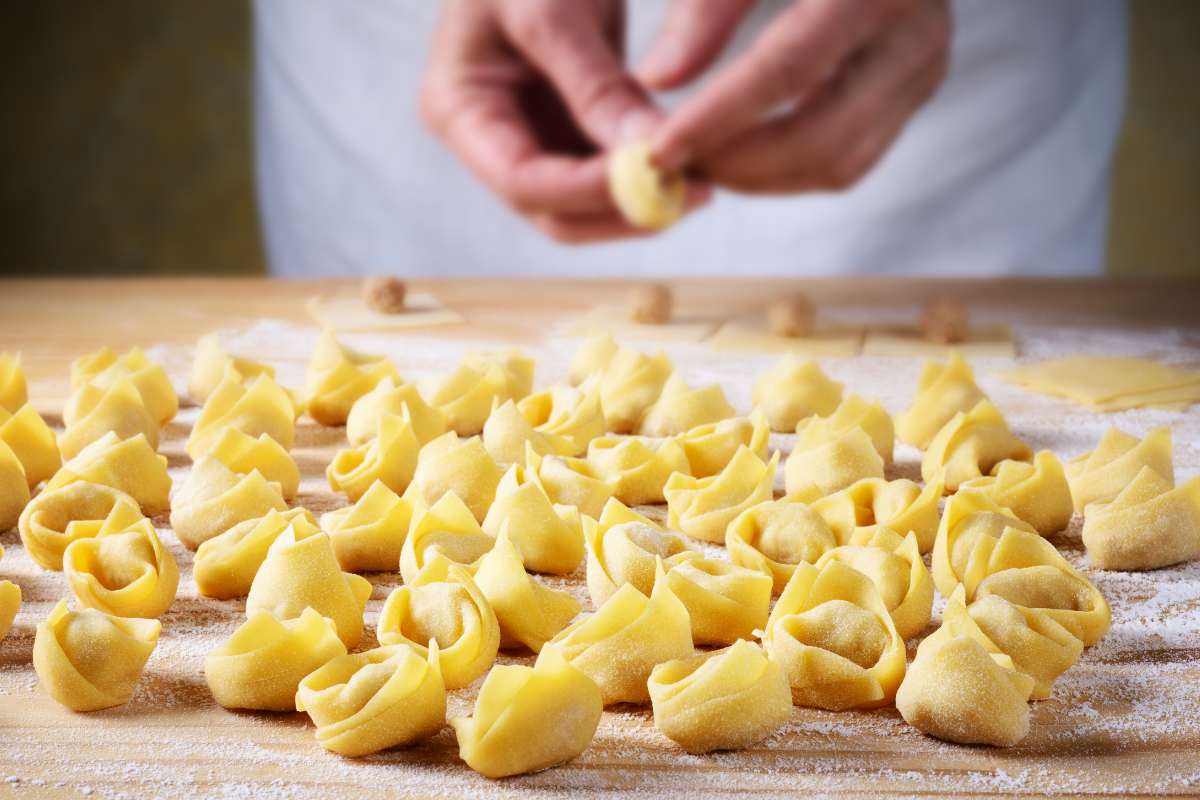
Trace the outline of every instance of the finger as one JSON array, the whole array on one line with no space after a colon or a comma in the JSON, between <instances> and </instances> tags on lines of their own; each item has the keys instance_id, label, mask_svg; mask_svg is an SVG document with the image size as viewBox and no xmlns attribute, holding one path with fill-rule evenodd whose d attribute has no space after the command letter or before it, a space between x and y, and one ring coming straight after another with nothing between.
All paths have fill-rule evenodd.
<instances>
[{"instance_id":1,"label":"finger","mask_svg":"<svg viewBox=\"0 0 1200 800\"><path fill-rule=\"evenodd\" d=\"M583 244L651 236L658 232L633 226L618 214L571 215L543 213L528 215L530 222L547 235L560 242L570 244ZM706 205L711 200L711 188L705 184L689 184L686 212L691 212Z\"/></svg>"},{"instance_id":2,"label":"finger","mask_svg":"<svg viewBox=\"0 0 1200 800\"><path fill-rule=\"evenodd\" d=\"M754 0L674 0L669 6L661 29L649 51L636 71L642 83L652 89L663 90L674 88L690 81L711 64L725 47Z\"/></svg>"},{"instance_id":3,"label":"finger","mask_svg":"<svg viewBox=\"0 0 1200 800\"><path fill-rule=\"evenodd\" d=\"M689 99L661 126L652 143L655 162L666 168L680 167L693 157L702 158L746 130L758 125L765 116L786 103L802 103L834 75L841 64L867 41L884 21L884 3L851 3L840 0L809 0L794 3L776 17L749 49L713 77L698 93Z\"/></svg>"},{"instance_id":4,"label":"finger","mask_svg":"<svg viewBox=\"0 0 1200 800\"><path fill-rule=\"evenodd\" d=\"M580 127L600 148L613 148L634 135L642 135L657 125L662 117L642 88L628 71L607 35L604 20L586 12L581 13L578 5L557 0L517 3L502 6L502 24L514 43L557 89Z\"/></svg>"}]
</instances>

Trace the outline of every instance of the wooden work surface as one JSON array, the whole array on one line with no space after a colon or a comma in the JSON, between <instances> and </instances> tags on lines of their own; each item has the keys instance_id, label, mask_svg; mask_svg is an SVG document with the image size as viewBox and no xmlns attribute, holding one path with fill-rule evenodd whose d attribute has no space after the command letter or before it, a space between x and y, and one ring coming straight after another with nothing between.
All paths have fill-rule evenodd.
<instances>
[{"instance_id":1,"label":"wooden work surface","mask_svg":"<svg viewBox=\"0 0 1200 800\"><path fill-rule=\"evenodd\" d=\"M1200 794L1200 568L1195 564L1144 574L1090 573L1114 606L1114 628L1057 685L1052 699L1035 704L1031 736L1011 750L951 746L929 739L904 724L894 709L839 714L795 708L791 723L769 740L744 752L688 757L655 731L649 709L623 708L607 711L590 750L570 765L499 783L481 779L459 762L450 729L419 747L351 762L320 750L305 715L230 713L214 705L203 680L202 657L241 621L244 602L199 598L191 579L191 556L170 533L164 535L183 572L178 599L165 618L162 639L130 704L85 716L62 710L39 689L29 660L35 626L67 591L63 576L34 568L14 530L0 535L8 554L0 564L0 576L20 583L26 597L14 629L0 645L0 797L81 796L109 797L570 796L622 793L647 796L979 796L986 795L1135 796ZM53 416L62 408L70 359L101 346L150 346L180 384L186 375L187 345L211 329L258 327L256 357L276 348L297 369L298 325L309 326L303 302L315 293L354 291L352 283L239 280L0 282L0 350L22 351L35 406ZM871 315L908 315L931 295L969 300L973 313L1013 324L1021 354L1111 350L1122 342L1138 353L1200 365L1200 284L1013 281L943 282L853 280L804 283L819 308ZM408 333L393 352L401 372L441 365L457 341L523 345L539 356L539 385L558 380L573 343L552 341L563 322L601 303L621 303L628 284L617 282L456 282L418 284L467 317L468 324ZM1053 448L1064 458L1090 448L1110 423L1140 435L1157 423L1173 427L1179 478L1200 472L1200 414L1133 411L1101 418L1064 402L1029 394L989 377L992 361L977 365L984 388L1031 446ZM857 358L822 363L852 391L879 397L893 414L910 400L920 360ZM754 314L786 284L748 279L680 284L676 296L688 313L725 317ZM736 407L745 410L749 383L774 357L714 353L696 345L669 351L690 381L721 380ZM322 429L304 420L294 454L305 476L297 502L319 513L346 504L324 485L323 468L345 441L341 429ZM181 446L197 410L188 407L166 430L162 447L177 483L189 467ZM369 646L379 608L399 576L371 575L376 587L367 614ZM1054 541L1076 564L1084 564L1077 521ZM895 476L913 477L919 455L898 447ZM477 685L452 697L450 715L467 714ZM585 596L578 577L556 582Z\"/></svg>"}]
</instances>

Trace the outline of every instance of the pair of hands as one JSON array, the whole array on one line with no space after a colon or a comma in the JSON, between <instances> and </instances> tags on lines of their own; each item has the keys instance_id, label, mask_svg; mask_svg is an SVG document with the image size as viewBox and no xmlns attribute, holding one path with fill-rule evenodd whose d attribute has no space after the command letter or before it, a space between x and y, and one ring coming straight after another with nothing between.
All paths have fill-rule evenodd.
<instances>
[{"instance_id":1,"label":"pair of hands","mask_svg":"<svg viewBox=\"0 0 1200 800\"><path fill-rule=\"evenodd\" d=\"M750 48L722 68L668 117L647 93L689 84L718 57L755 0L673 0L652 50L632 74L626 66L623 52L625 0L446 0L420 95L425 122L504 201L552 238L567 242L601 241L646 234L625 222L609 197L605 153L634 137L649 140L653 159L660 168L687 170L689 209L706 203L714 184L745 193L793 193L844 189L854 183L874 165L918 108L934 93L947 68L950 28L947 0L795 0L775 17Z\"/></svg>"}]
</instances>

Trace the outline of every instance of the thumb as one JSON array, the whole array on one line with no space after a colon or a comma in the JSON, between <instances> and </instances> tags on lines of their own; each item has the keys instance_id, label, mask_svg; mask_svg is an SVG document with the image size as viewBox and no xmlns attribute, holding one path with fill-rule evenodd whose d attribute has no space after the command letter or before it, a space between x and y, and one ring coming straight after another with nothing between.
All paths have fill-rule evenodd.
<instances>
[{"instance_id":1,"label":"thumb","mask_svg":"<svg viewBox=\"0 0 1200 800\"><path fill-rule=\"evenodd\" d=\"M752 4L754 0L672 0L661 28L654 43L637 70L638 75L646 86L658 90L672 89L689 82L712 63L723 50Z\"/></svg>"},{"instance_id":2,"label":"thumb","mask_svg":"<svg viewBox=\"0 0 1200 800\"><path fill-rule=\"evenodd\" d=\"M553 2L506 4L502 23L512 42L555 87L578 125L601 148L617 147L633 134L643 135L660 121L662 116L641 86L628 71L616 47L606 34L606 20L600 15L580 11L588 4Z\"/></svg>"}]
</instances>

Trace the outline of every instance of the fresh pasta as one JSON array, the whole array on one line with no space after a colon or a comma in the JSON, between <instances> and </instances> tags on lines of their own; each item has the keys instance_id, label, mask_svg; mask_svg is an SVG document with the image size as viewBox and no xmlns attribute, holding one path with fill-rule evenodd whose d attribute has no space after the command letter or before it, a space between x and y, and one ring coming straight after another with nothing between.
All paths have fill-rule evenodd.
<instances>
[{"instance_id":1,"label":"fresh pasta","mask_svg":"<svg viewBox=\"0 0 1200 800\"><path fill-rule=\"evenodd\" d=\"M188 389L189 396L198 403L204 403L222 382L228 370L232 368L238 380L245 382L264 374L274 379L275 375L274 367L248 358L234 356L225 350L221 342L219 333L214 332L203 336L197 342L193 360Z\"/></svg>"},{"instance_id":2,"label":"fresh pasta","mask_svg":"<svg viewBox=\"0 0 1200 800\"><path fill-rule=\"evenodd\" d=\"M483 530L467 506L454 493L448 493L430 507L419 506L415 508L407 535L402 546L399 567L405 583L411 583L425 568L428 562L440 555L455 563L474 569L479 559L494 546L495 539Z\"/></svg>"},{"instance_id":3,"label":"fresh pasta","mask_svg":"<svg viewBox=\"0 0 1200 800\"><path fill-rule=\"evenodd\" d=\"M549 437L556 437L570 446L565 455L579 456L584 454L590 441L605 434L605 423L597 379L578 388L560 385L525 397L516 405L525 420L538 432Z\"/></svg>"},{"instance_id":4,"label":"fresh pasta","mask_svg":"<svg viewBox=\"0 0 1200 800\"><path fill-rule=\"evenodd\" d=\"M1010 460L1000 461L991 471L991 475L967 481L961 485L960 490L982 491L990 495L997 504L1007 508L1043 535L1049 535L1065 529L1070 522L1073 511L1072 496L1062 463L1051 451L1043 450L1036 454L1032 463Z\"/></svg>"},{"instance_id":5,"label":"fresh pasta","mask_svg":"<svg viewBox=\"0 0 1200 800\"><path fill-rule=\"evenodd\" d=\"M81 481L104 484L129 495L136 500L145 514L153 516L169 511L172 482L169 475L166 457L156 453L150 442L141 434L122 440L116 433L110 432L84 448L57 471L46 485L46 491L60 488Z\"/></svg>"},{"instance_id":6,"label":"fresh pasta","mask_svg":"<svg viewBox=\"0 0 1200 800\"><path fill-rule=\"evenodd\" d=\"M855 535L875 526L886 527L903 535L911 532L915 534L921 554L929 552L934 544L939 523L938 505L943 492L942 484L935 480L923 488L913 481L902 479L891 481L871 478L858 481L842 490L813 501L811 506L828 524L839 544L848 544Z\"/></svg>"},{"instance_id":7,"label":"fresh pasta","mask_svg":"<svg viewBox=\"0 0 1200 800\"><path fill-rule=\"evenodd\" d=\"M174 557L160 540L152 523L131 506L122 514L110 514L95 536L82 538L69 543L63 555L63 568L68 583L80 604L119 617L157 618L167 611L175 598L180 576Z\"/></svg>"},{"instance_id":8,"label":"fresh pasta","mask_svg":"<svg viewBox=\"0 0 1200 800\"><path fill-rule=\"evenodd\" d=\"M11 414L0 405L0 441L7 445L21 465L28 488L32 491L35 487L51 477L60 467L62 462L55 434L31 405L25 404Z\"/></svg>"},{"instance_id":9,"label":"fresh pasta","mask_svg":"<svg viewBox=\"0 0 1200 800\"><path fill-rule=\"evenodd\" d=\"M743 445L765 463L768 459L769 426L762 411L755 411L748 417L735 417L695 427L678 435L677 439L683 447L691 475L702 478L718 474L729 464Z\"/></svg>"},{"instance_id":10,"label":"fresh pasta","mask_svg":"<svg viewBox=\"0 0 1200 800\"><path fill-rule=\"evenodd\" d=\"M683 447L674 439L655 441L632 437L601 437L590 442L587 459L599 473L614 482L613 496L629 506L665 502L664 488L673 473L687 474L690 468Z\"/></svg>"},{"instance_id":11,"label":"fresh pasta","mask_svg":"<svg viewBox=\"0 0 1200 800\"><path fill-rule=\"evenodd\" d=\"M31 497L29 483L20 460L7 443L0 439L0 530L7 530L17 524L30 502Z\"/></svg>"},{"instance_id":12,"label":"fresh pasta","mask_svg":"<svg viewBox=\"0 0 1200 800\"><path fill-rule=\"evenodd\" d=\"M300 474L298 466L287 450L266 433L260 434L257 438L249 435L235 427L227 427L221 431L208 454L220 461L233 472L246 473L257 470L267 481L279 484L283 498L289 501L294 499L299 490Z\"/></svg>"},{"instance_id":13,"label":"fresh pasta","mask_svg":"<svg viewBox=\"0 0 1200 800\"><path fill-rule=\"evenodd\" d=\"M279 484L267 481L257 470L244 475L232 471L213 456L204 456L197 462L172 499L170 521L177 536L186 547L194 550L203 542L225 532L239 522L260 517L272 509L283 511L287 509Z\"/></svg>"},{"instance_id":14,"label":"fresh pasta","mask_svg":"<svg viewBox=\"0 0 1200 800\"><path fill-rule=\"evenodd\" d=\"M1148 467L1173 485L1174 477L1172 443L1169 428L1164 426L1153 429L1141 440L1115 428L1109 428L1102 437L1096 448L1069 461L1065 466L1075 510L1082 513L1090 503L1111 502L1140 473L1143 467Z\"/></svg>"},{"instance_id":15,"label":"fresh pasta","mask_svg":"<svg viewBox=\"0 0 1200 800\"><path fill-rule=\"evenodd\" d=\"M223 600L246 596L249 592L255 576L266 558L270 547L279 536L292 527L301 538L316 534L319 529L311 512L302 508L279 511L273 508L263 516L239 522L223 533L201 543L195 554L193 564L193 577L201 595Z\"/></svg>"},{"instance_id":16,"label":"fresh pasta","mask_svg":"<svg viewBox=\"0 0 1200 800\"><path fill-rule=\"evenodd\" d=\"M1148 466L1143 468L1129 485L1109 503L1089 505L1082 533L1089 561L1096 568L1114 570L1138 570L1153 569L1200 558L1200 476L1176 487Z\"/></svg>"},{"instance_id":17,"label":"fresh pasta","mask_svg":"<svg viewBox=\"0 0 1200 800\"><path fill-rule=\"evenodd\" d=\"M514 401L508 400L494 408L484 424L481 439L489 455L499 463L511 464L520 461L529 447L538 454L574 455L576 451L575 442L565 437L536 430L533 424L523 415Z\"/></svg>"},{"instance_id":18,"label":"fresh pasta","mask_svg":"<svg viewBox=\"0 0 1200 800\"><path fill-rule=\"evenodd\" d=\"M137 390L145 406L158 425L164 425L176 416L179 406L179 401L169 377L163 368L150 360L140 348L135 347L119 355L106 346L93 353L76 359L71 366L70 384L74 393L68 402L63 415L64 422L68 427L80 416L88 412L86 395L80 391L87 384L104 390L122 379L128 379Z\"/></svg>"},{"instance_id":19,"label":"fresh pasta","mask_svg":"<svg viewBox=\"0 0 1200 800\"><path fill-rule=\"evenodd\" d=\"M841 432L831 432L824 426L812 426L803 428L785 464L785 486L789 495L805 491L807 487L815 487L820 494L827 495L850 486L860 480L884 477L884 463L868 434L859 427Z\"/></svg>"},{"instance_id":20,"label":"fresh pasta","mask_svg":"<svg viewBox=\"0 0 1200 800\"><path fill-rule=\"evenodd\" d=\"M699 426L711 424L734 417L737 413L726 398L723 390L719 384L713 384L697 389L691 389L678 372L673 372L665 383L656 401L647 410L639 425L639 434L646 436L661 437L676 436Z\"/></svg>"},{"instance_id":21,"label":"fresh pasta","mask_svg":"<svg viewBox=\"0 0 1200 800\"><path fill-rule=\"evenodd\" d=\"M927 483L941 479L946 492L955 492L964 482L982 477L1003 460L1028 461L1032 455L1031 449L1011 432L1004 418L990 401L982 400L968 412L959 412L936 433L925 452L921 466L922 477Z\"/></svg>"},{"instance_id":22,"label":"fresh pasta","mask_svg":"<svg viewBox=\"0 0 1200 800\"><path fill-rule=\"evenodd\" d=\"M896 417L895 428L899 439L919 449L926 450L939 430L944 426L959 412L966 413L987 397L976 384L973 372L965 360L957 353L951 353L945 364L932 361L926 362L919 379L917 392L912 407Z\"/></svg>"},{"instance_id":23,"label":"fresh pasta","mask_svg":"<svg viewBox=\"0 0 1200 800\"><path fill-rule=\"evenodd\" d=\"M584 537L580 511L573 506L555 505L537 482L528 479L523 467L513 464L498 484L495 499L482 523L483 531L494 538L506 526L512 543L520 552L525 568L534 572L566 575L574 571L584 558Z\"/></svg>"},{"instance_id":24,"label":"fresh pasta","mask_svg":"<svg viewBox=\"0 0 1200 800\"><path fill-rule=\"evenodd\" d=\"M414 511L413 505L398 495L382 482L377 481L351 506L322 514L320 521L321 529L329 534L334 551L341 568L349 572L376 572L395 571L398 567L403 546Z\"/></svg>"},{"instance_id":25,"label":"fresh pasta","mask_svg":"<svg viewBox=\"0 0 1200 800\"><path fill-rule=\"evenodd\" d=\"M18 526L23 545L30 556L39 566L49 570L63 570L63 553L71 543L79 539L95 536L106 524L111 528L133 525L142 515L135 500L124 493L106 485L80 481L56 489L43 491L27 505L21 514Z\"/></svg>"},{"instance_id":26,"label":"fresh pasta","mask_svg":"<svg viewBox=\"0 0 1200 800\"><path fill-rule=\"evenodd\" d=\"M646 412L658 399L669 377L675 370L665 352L650 356L631 348L620 348L609 361L600 379L601 404L608 431L616 433L631 433L636 429Z\"/></svg>"},{"instance_id":27,"label":"fresh pasta","mask_svg":"<svg viewBox=\"0 0 1200 800\"><path fill-rule=\"evenodd\" d=\"M59 448L63 458L72 459L88 445L111 433L122 439L129 438L142 434L153 448L158 448L159 424L145 404L140 393L128 377L120 377L104 388L91 383L85 384L73 395L73 403L76 409L72 419L59 439Z\"/></svg>"},{"instance_id":28,"label":"fresh pasta","mask_svg":"<svg viewBox=\"0 0 1200 800\"><path fill-rule=\"evenodd\" d=\"M963 492L948 499L941 519L932 553L932 574L937 590L944 596L949 597L957 585L964 580L970 569L970 555L976 550L978 541L983 537L998 539L1006 528L1011 527L1035 533L1033 527L1016 517L1011 510L1000 506L988 495L976 492Z\"/></svg>"},{"instance_id":29,"label":"fresh pasta","mask_svg":"<svg viewBox=\"0 0 1200 800\"><path fill-rule=\"evenodd\" d=\"M741 639L749 639L765 626L768 616L773 584L771 576L763 572L737 565L721 559L707 558L695 551L684 551L666 560L666 579L672 591L686 608L690 619L693 642L698 645L729 645Z\"/></svg>"},{"instance_id":30,"label":"fresh pasta","mask_svg":"<svg viewBox=\"0 0 1200 800\"><path fill-rule=\"evenodd\" d=\"M608 173L609 190L614 202L624 218L632 225L647 230L659 230L670 226L684 215L686 208L687 184L681 172L665 172L657 168L652 161L649 145L642 141L633 141L619 147L609 156Z\"/></svg>"},{"instance_id":31,"label":"fresh pasta","mask_svg":"<svg viewBox=\"0 0 1200 800\"><path fill-rule=\"evenodd\" d=\"M683 473L672 474L662 490L668 505L668 525L694 538L716 543L724 542L729 524L746 509L772 499L775 475L779 459L778 451L766 464L748 448L742 445L722 473L705 478L695 478Z\"/></svg>"},{"instance_id":32,"label":"fresh pasta","mask_svg":"<svg viewBox=\"0 0 1200 800\"><path fill-rule=\"evenodd\" d=\"M797 431L804 439L804 431L809 431L809 436L818 440L832 440L837 434L861 428L870 437L873 445L886 466L891 466L893 459L895 433L892 419L878 402L869 402L857 395L851 394L843 399L831 415L812 417L797 424Z\"/></svg>"},{"instance_id":33,"label":"fresh pasta","mask_svg":"<svg viewBox=\"0 0 1200 800\"><path fill-rule=\"evenodd\" d=\"M644 595L649 595L655 583L656 564L659 559L667 560L686 551L689 547L681 536L669 531L613 499L606 505L597 522L586 520L584 527L588 550L586 574L590 597L597 607L602 606L622 585L629 583Z\"/></svg>"},{"instance_id":34,"label":"fresh pasta","mask_svg":"<svg viewBox=\"0 0 1200 800\"><path fill-rule=\"evenodd\" d=\"M725 543L732 563L768 574L772 577L774 594L782 593L799 563L814 563L826 552L838 546L839 542L826 520L807 504L786 499L764 502L746 509L727 527Z\"/></svg>"},{"instance_id":35,"label":"fresh pasta","mask_svg":"<svg viewBox=\"0 0 1200 800\"><path fill-rule=\"evenodd\" d=\"M572 386L578 386L594 376L602 374L617 353L620 347L610 334L603 334L589 337L583 341L577 349L569 365L569 381Z\"/></svg>"},{"instance_id":36,"label":"fresh pasta","mask_svg":"<svg viewBox=\"0 0 1200 800\"><path fill-rule=\"evenodd\" d=\"M525 468L528 479L536 481L555 504L576 506L583 515L597 518L608 501L613 495L620 476L604 474L585 458L543 456L527 446L525 460Z\"/></svg>"},{"instance_id":37,"label":"fresh pasta","mask_svg":"<svg viewBox=\"0 0 1200 800\"><path fill-rule=\"evenodd\" d=\"M233 427L249 436L256 438L265 433L289 452L294 443L296 408L291 397L269 374L261 374L246 384L238 372L232 371L227 373L205 402L187 442L186 451L196 461L211 449L226 428Z\"/></svg>"},{"instance_id":38,"label":"fresh pasta","mask_svg":"<svg viewBox=\"0 0 1200 800\"><path fill-rule=\"evenodd\" d=\"M754 405L763 410L772 431L793 432L800 421L815 415L828 415L833 413L841 402L843 385L828 378L815 362L802 360L794 354L789 353L754 383L752 398Z\"/></svg>"},{"instance_id":39,"label":"fresh pasta","mask_svg":"<svg viewBox=\"0 0 1200 800\"><path fill-rule=\"evenodd\" d=\"M328 426L344 425L354 403L386 378L399 379L396 369L386 357L363 354L343 346L330 330L324 330L306 368L305 383L306 412L318 423Z\"/></svg>"},{"instance_id":40,"label":"fresh pasta","mask_svg":"<svg viewBox=\"0 0 1200 800\"><path fill-rule=\"evenodd\" d=\"M7 352L0 352L0 406L11 413L15 413L28 402L27 382L21 364L20 355Z\"/></svg>"},{"instance_id":41,"label":"fresh pasta","mask_svg":"<svg viewBox=\"0 0 1200 800\"><path fill-rule=\"evenodd\" d=\"M406 411L417 440L423 445L448 431L448 422L445 414L427 403L421 396L415 383L399 381L391 377L385 377L369 392L357 400L351 408L346 423L346 434L351 446L361 446L377 436L380 418L385 415L403 415Z\"/></svg>"},{"instance_id":42,"label":"fresh pasta","mask_svg":"<svg viewBox=\"0 0 1200 800\"><path fill-rule=\"evenodd\" d=\"M455 494L466 505L477 520L482 521L491 505L504 471L487 452L478 436L462 439L452 430L421 448L409 490L412 499L431 506L448 493Z\"/></svg>"},{"instance_id":43,"label":"fresh pasta","mask_svg":"<svg viewBox=\"0 0 1200 800\"><path fill-rule=\"evenodd\" d=\"M406 411L400 416L388 414L380 416L378 436L365 444L355 447L339 450L325 472L330 486L334 491L346 494L355 503L375 482L381 482L398 494L406 491L414 476L421 447Z\"/></svg>"}]
</instances>

